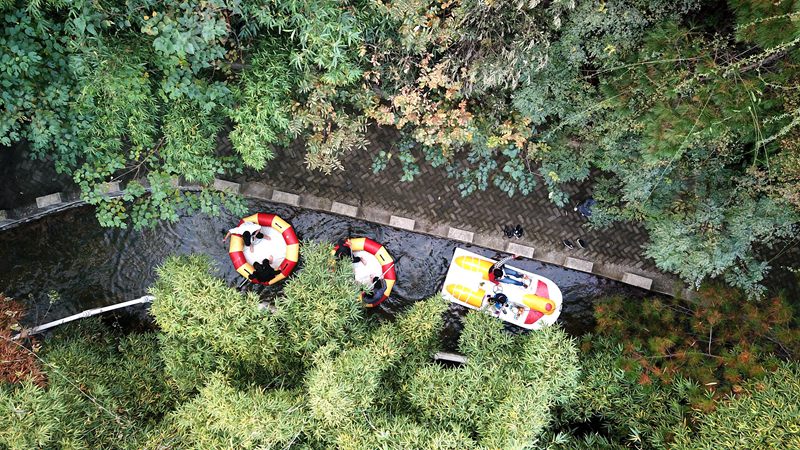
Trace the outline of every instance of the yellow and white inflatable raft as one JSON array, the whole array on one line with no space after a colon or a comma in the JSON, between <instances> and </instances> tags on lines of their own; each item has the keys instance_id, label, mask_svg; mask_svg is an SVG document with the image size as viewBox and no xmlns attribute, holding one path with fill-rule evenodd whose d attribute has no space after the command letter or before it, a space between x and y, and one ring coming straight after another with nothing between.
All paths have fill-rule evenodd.
<instances>
[{"instance_id":1,"label":"yellow and white inflatable raft","mask_svg":"<svg viewBox=\"0 0 800 450\"><path fill-rule=\"evenodd\" d=\"M482 310L500 319L528 329L537 329L555 322L560 314L562 305L562 295L555 283L544 277L507 265L516 272L526 276L527 282L522 286L495 279L488 273L495 261L457 247L444 283L442 293L444 297L452 302L473 309ZM504 294L508 300L505 304L495 301L496 294Z\"/></svg>"}]
</instances>

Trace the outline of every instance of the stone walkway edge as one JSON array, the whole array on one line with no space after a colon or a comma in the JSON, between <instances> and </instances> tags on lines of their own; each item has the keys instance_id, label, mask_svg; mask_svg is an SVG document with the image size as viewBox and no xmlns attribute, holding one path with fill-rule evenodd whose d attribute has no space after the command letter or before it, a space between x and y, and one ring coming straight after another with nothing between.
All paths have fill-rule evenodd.
<instances>
[{"instance_id":1,"label":"stone walkway edge","mask_svg":"<svg viewBox=\"0 0 800 450\"><path fill-rule=\"evenodd\" d=\"M638 270L634 273L632 269L614 264L604 264L577 258L562 252L536 252L534 242L523 239L510 240L499 236L467 230L440 223L433 223L422 218L417 219L397 216L393 212L369 205L361 205L359 201L343 199L332 200L311 195L286 192L260 182L248 182L241 184L225 180L215 179L213 188L238 193L244 196L346 216L414 232L476 245L498 251L515 254L535 260L593 274L673 297L678 293L684 298L692 298L695 292L680 283L661 274ZM36 206L29 206L10 211L0 211L0 232L57 212L86 204L76 192L57 192L36 199ZM103 190L112 198L125 194L116 181ZM187 191L198 191L200 186L179 184L176 179L174 184Z\"/></svg>"}]
</instances>

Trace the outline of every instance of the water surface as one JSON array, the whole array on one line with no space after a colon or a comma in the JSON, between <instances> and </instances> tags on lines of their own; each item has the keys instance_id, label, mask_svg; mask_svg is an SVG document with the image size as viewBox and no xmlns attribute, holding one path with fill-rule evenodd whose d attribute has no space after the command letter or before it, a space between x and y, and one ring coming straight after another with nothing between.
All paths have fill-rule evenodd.
<instances>
[{"instance_id":1,"label":"water surface","mask_svg":"<svg viewBox=\"0 0 800 450\"><path fill-rule=\"evenodd\" d=\"M25 300L29 307L28 326L53 320L88 309L143 296L156 277L155 269L171 254L205 253L215 261L217 274L234 286L242 280L231 265L226 244L220 242L227 230L240 220L227 212L216 218L200 214L186 215L176 224L163 223L155 229L142 231L103 228L98 225L92 207L80 207L44 218L0 233L0 288L6 295ZM340 216L252 199L250 209L278 214L293 225L300 240L334 241L347 235L367 236L385 245L396 260L398 280L390 299L366 313L389 318L416 302L439 292L456 245L491 258L496 252L492 250ZM593 327L592 302L599 297L616 294L639 297L646 295L644 291L615 281L549 264L523 259L514 265L553 280L562 290L564 303L559 321L570 334L580 335ZM460 329L460 321L467 309L452 304L446 315L446 340L452 343ZM262 289L261 294L266 297L275 295L279 288Z\"/></svg>"}]
</instances>

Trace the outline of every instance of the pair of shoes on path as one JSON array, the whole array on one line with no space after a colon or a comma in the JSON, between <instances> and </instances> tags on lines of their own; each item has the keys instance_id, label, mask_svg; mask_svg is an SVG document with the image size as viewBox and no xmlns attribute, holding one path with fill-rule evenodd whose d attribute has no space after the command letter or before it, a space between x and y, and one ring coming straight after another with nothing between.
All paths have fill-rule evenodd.
<instances>
[{"instance_id":1,"label":"pair of shoes on path","mask_svg":"<svg viewBox=\"0 0 800 450\"><path fill-rule=\"evenodd\" d=\"M564 239L562 242L566 248L570 249L574 249L575 245L572 241L568 239ZM579 248L583 249L587 247L587 245L585 241L579 238L576 241Z\"/></svg>"},{"instance_id":2,"label":"pair of shoes on path","mask_svg":"<svg viewBox=\"0 0 800 450\"><path fill-rule=\"evenodd\" d=\"M524 230L520 224L518 224L514 227L507 225L503 225L502 229L504 233L507 238L520 238L524 235Z\"/></svg>"}]
</instances>

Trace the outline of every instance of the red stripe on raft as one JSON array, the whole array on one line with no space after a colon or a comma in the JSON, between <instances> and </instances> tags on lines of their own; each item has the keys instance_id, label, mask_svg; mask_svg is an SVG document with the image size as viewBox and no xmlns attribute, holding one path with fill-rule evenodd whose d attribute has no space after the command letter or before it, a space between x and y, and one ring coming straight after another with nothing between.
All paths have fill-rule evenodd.
<instances>
[{"instance_id":1,"label":"red stripe on raft","mask_svg":"<svg viewBox=\"0 0 800 450\"><path fill-rule=\"evenodd\" d=\"M290 261L285 259L281 264L279 267L280 272L284 274L287 278L294 268L296 264L296 262Z\"/></svg>"},{"instance_id":2,"label":"red stripe on raft","mask_svg":"<svg viewBox=\"0 0 800 450\"><path fill-rule=\"evenodd\" d=\"M237 269L246 263L247 263L246 259L243 253L243 251L236 251L238 252L229 253L230 257L235 269Z\"/></svg>"},{"instance_id":3,"label":"red stripe on raft","mask_svg":"<svg viewBox=\"0 0 800 450\"><path fill-rule=\"evenodd\" d=\"M396 274L394 266L394 262L383 265L381 268L382 272L386 274L382 277L385 279L396 280Z\"/></svg>"},{"instance_id":4,"label":"red stripe on raft","mask_svg":"<svg viewBox=\"0 0 800 450\"><path fill-rule=\"evenodd\" d=\"M525 320L524 324L531 324L537 321L542 317L544 316L544 314L538 311L531 309Z\"/></svg>"},{"instance_id":5,"label":"red stripe on raft","mask_svg":"<svg viewBox=\"0 0 800 450\"><path fill-rule=\"evenodd\" d=\"M298 239L292 227L291 226L285 230L282 234L284 240L287 246L290 245L299 243Z\"/></svg>"},{"instance_id":6,"label":"red stripe on raft","mask_svg":"<svg viewBox=\"0 0 800 450\"><path fill-rule=\"evenodd\" d=\"M374 255L375 254L379 251L381 247L384 247L382 245L368 238L365 238L364 246L364 250Z\"/></svg>"},{"instance_id":7,"label":"red stripe on raft","mask_svg":"<svg viewBox=\"0 0 800 450\"><path fill-rule=\"evenodd\" d=\"M379 305L389 297L385 296L384 296L376 302L371 304L369 304L365 303L365 306L370 307L375 307Z\"/></svg>"},{"instance_id":8,"label":"red stripe on raft","mask_svg":"<svg viewBox=\"0 0 800 450\"><path fill-rule=\"evenodd\" d=\"M272 222L275 215L266 213L257 213L257 218L259 225L266 227L271 227Z\"/></svg>"},{"instance_id":9,"label":"red stripe on raft","mask_svg":"<svg viewBox=\"0 0 800 450\"><path fill-rule=\"evenodd\" d=\"M549 299L549 290L546 284L540 280L539 280L537 285L536 294L537 295L541 297Z\"/></svg>"}]
</instances>

